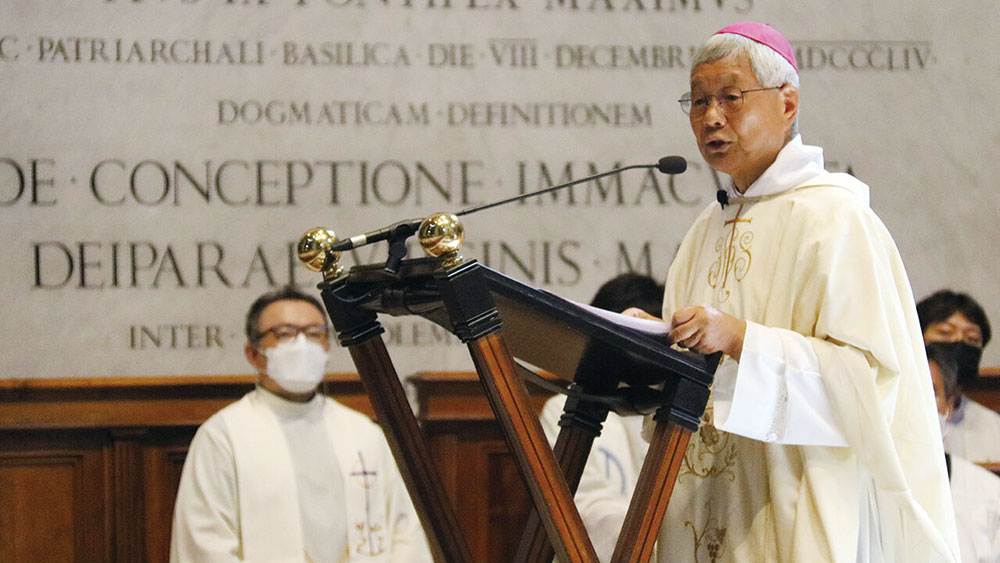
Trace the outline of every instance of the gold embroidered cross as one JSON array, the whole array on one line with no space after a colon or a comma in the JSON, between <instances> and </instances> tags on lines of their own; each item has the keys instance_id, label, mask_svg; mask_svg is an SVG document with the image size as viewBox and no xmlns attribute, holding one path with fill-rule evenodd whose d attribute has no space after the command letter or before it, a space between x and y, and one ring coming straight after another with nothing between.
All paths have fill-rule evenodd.
<instances>
[{"instance_id":1,"label":"gold embroidered cross","mask_svg":"<svg viewBox=\"0 0 1000 563\"><path fill-rule=\"evenodd\" d=\"M358 463L355 467L359 466L361 470L351 471L350 476L355 478L360 477L359 481L365 492L365 521L356 523L356 527L361 535L360 543L356 547L357 552L364 555L375 556L384 552L385 548L380 525L372 521L372 509L371 488L377 483L373 481L369 482L369 477L378 476L376 471L367 469L363 454L359 449L358 454Z\"/></svg>"}]
</instances>

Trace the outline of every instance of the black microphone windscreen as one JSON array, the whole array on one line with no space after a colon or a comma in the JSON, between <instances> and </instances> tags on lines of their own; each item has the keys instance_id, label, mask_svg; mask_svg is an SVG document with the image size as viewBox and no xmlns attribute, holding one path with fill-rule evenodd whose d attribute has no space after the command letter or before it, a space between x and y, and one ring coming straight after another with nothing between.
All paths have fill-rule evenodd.
<instances>
[{"instance_id":1,"label":"black microphone windscreen","mask_svg":"<svg viewBox=\"0 0 1000 563\"><path fill-rule=\"evenodd\" d=\"M660 159L657 164L657 168L661 173L670 174L679 174L685 172L688 164L683 157L677 156L667 156Z\"/></svg>"}]
</instances>

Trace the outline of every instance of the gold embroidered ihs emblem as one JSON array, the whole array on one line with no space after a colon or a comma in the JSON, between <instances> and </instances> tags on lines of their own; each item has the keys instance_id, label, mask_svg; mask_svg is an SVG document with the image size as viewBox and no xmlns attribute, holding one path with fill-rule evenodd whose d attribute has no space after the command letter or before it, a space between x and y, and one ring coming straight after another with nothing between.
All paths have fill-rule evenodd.
<instances>
[{"instance_id":1,"label":"gold embroidered ihs emblem","mask_svg":"<svg viewBox=\"0 0 1000 563\"><path fill-rule=\"evenodd\" d=\"M741 203L733 219L725 221L724 225L732 228L725 228L723 234L716 243L715 248L717 259L711 266L708 273L708 282L711 287L716 290L716 297L718 304L727 301L731 294L730 275L733 283L739 283L744 279L750 268L752 256L750 250L754 237L753 231L740 229L740 223L749 224L753 218L739 218L744 206Z\"/></svg>"}]
</instances>

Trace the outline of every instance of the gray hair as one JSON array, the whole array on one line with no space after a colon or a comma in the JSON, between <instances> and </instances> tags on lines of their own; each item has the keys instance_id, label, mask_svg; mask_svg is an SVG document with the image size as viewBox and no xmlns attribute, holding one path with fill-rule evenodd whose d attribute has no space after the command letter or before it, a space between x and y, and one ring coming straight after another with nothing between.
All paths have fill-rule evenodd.
<instances>
[{"instance_id":1,"label":"gray hair","mask_svg":"<svg viewBox=\"0 0 1000 563\"><path fill-rule=\"evenodd\" d=\"M755 78L764 87L779 87L787 84L799 88L799 76L795 69L785 58L769 47L739 34L724 33L711 36L694 54L691 64L692 70L700 65L729 57L744 57L748 60ZM791 131L792 137L798 133L798 115L796 115Z\"/></svg>"}]
</instances>

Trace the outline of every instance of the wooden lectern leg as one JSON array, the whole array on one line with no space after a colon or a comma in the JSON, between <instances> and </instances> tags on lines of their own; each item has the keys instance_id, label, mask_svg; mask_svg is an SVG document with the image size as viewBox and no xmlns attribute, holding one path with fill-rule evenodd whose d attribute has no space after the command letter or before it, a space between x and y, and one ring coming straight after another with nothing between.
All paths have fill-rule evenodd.
<instances>
[{"instance_id":1,"label":"wooden lectern leg","mask_svg":"<svg viewBox=\"0 0 1000 563\"><path fill-rule=\"evenodd\" d=\"M405 392L380 335L348 347L377 417L383 428L385 435L424 528L435 560L444 563L472 562L471 554L430 456L430 450L408 403Z\"/></svg>"},{"instance_id":2,"label":"wooden lectern leg","mask_svg":"<svg viewBox=\"0 0 1000 563\"><path fill-rule=\"evenodd\" d=\"M654 546L691 433L686 429L666 421L657 421L652 439L612 558L612 562L646 563L652 555Z\"/></svg>"},{"instance_id":3,"label":"wooden lectern leg","mask_svg":"<svg viewBox=\"0 0 1000 563\"><path fill-rule=\"evenodd\" d=\"M562 469L571 494L576 492L595 438L594 432L571 426L565 426L561 428L553 451L559 465ZM516 554L515 561L522 563L549 563L555 554L552 545L549 541L537 511L533 509L529 515Z\"/></svg>"},{"instance_id":4,"label":"wooden lectern leg","mask_svg":"<svg viewBox=\"0 0 1000 563\"><path fill-rule=\"evenodd\" d=\"M467 342L488 399L499 421L550 541L561 561L577 563L597 563L597 557L572 498L568 487L535 413L529 404L526 389L517 375L513 361L498 331Z\"/></svg>"}]
</instances>

